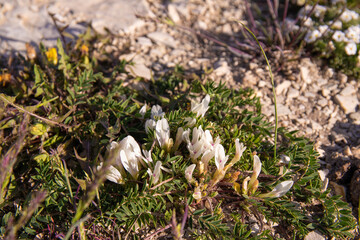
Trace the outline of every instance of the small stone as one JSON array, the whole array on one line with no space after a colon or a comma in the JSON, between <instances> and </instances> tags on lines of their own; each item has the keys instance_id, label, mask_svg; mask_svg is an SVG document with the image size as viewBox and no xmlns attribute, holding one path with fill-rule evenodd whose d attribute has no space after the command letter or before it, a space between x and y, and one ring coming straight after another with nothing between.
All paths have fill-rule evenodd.
<instances>
[{"instance_id":1,"label":"small stone","mask_svg":"<svg viewBox=\"0 0 360 240\"><path fill-rule=\"evenodd\" d=\"M328 101L324 98L321 99L317 101L319 102L317 102L319 106L324 107L328 105Z\"/></svg>"},{"instance_id":2,"label":"small stone","mask_svg":"<svg viewBox=\"0 0 360 240\"><path fill-rule=\"evenodd\" d=\"M257 67L258 69L258 64L256 63L251 62L250 64L249 62L249 68L252 70L256 69Z\"/></svg>"},{"instance_id":3,"label":"small stone","mask_svg":"<svg viewBox=\"0 0 360 240\"><path fill-rule=\"evenodd\" d=\"M356 95L352 96L348 96L336 95L335 98L335 102L340 105L340 106L346 114L351 113L356 111L356 108L359 103L359 102Z\"/></svg>"},{"instance_id":4,"label":"small stone","mask_svg":"<svg viewBox=\"0 0 360 240\"><path fill-rule=\"evenodd\" d=\"M223 61L217 61L219 62L215 63L215 68L214 73L218 76L223 76L231 72L231 71L230 67L229 67L227 62L222 60Z\"/></svg>"},{"instance_id":5,"label":"small stone","mask_svg":"<svg viewBox=\"0 0 360 240\"><path fill-rule=\"evenodd\" d=\"M344 152L345 156L352 156L352 153L349 146L347 146L344 148Z\"/></svg>"},{"instance_id":6,"label":"small stone","mask_svg":"<svg viewBox=\"0 0 360 240\"><path fill-rule=\"evenodd\" d=\"M309 232L305 237L304 240L325 240L325 237L320 234L320 233L316 231L311 231L313 232Z\"/></svg>"},{"instance_id":7,"label":"small stone","mask_svg":"<svg viewBox=\"0 0 360 240\"><path fill-rule=\"evenodd\" d=\"M360 112L358 111L359 112L354 112L349 114L349 116L351 120L354 124L360 124Z\"/></svg>"},{"instance_id":8,"label":"small stone","mask_svg":"<svg viewBox=\"0 0 360 240\"><path fill-rule=\"evenodd\" d=\"M262 80L261 79L258 83L258 87L261 88L265 87L267 84L267 82Z\"/></svg>"},{"instance_id":9,"label":"small stone","mask_svg":"<svg viewBox=\"0 0 360 240\"><path fill-rule=\"evenodd\" d=\"M348 79L347 75L343 74L344 73L340 73L339 72L338 77L341 83L346 83Z\"/></svg>"},{"instance_id":10,"label":"small stone","mask_svg":"<svg viewBox=\"0 0 360 240\"><path fill-rule=\"evenodd\" d=\"M312 83L312 79L310 75L310 71L308 67L302 66L300 68L300 74L301 78L304 82L308 84Z\"/></svg>"},{"instance_id":11,"label":"small stone","mask_svg":"<svg viewBox=\"0 0 360 240\"><path fill-rule=\"evenodd\" d=\"M315 121L311 120L311 125L312 129L316 131L324 129L322 128L324 127Z\"/></svg>"},{"instance_id":12,"label":"small stone","mask_svg":"<svg viewBox=\"0 0 360 240\"><path fill-rule=\"evenodd\" d=\"M304 96L308 98L315 98L316 96L314 93L310 92L305 92Z\"/></svg>"},{"instance_id":13,"label":"small stone","mask_svg":"<svg viewBox=\"0 0 360 240\"><path fill-rule=\"evenodd\" d=\"M124 68L129 72L136 77L141 77L148 80L151 79L152 73L151 75L151 70L148 68L143 64L134 63L136 64L132 65L128 65Z\"/></svg>"},{"instance_id":14,"label":"small stone","mask_svg":"<svg viewBox=\"0 0 360 240\"><path fill-rule=\"evenodd\" d=\"M284 91L291 86L291 82L287 80L284 81L278 85L276 87L276 94L279 95Z\"/></svg>"},{"instance_id":15,"label":"small stone","mask_svg":"<svg viewBox=\"0 0 360 240\"><path fill-rule=\"evenodd\" d=\"M300 95L299 91L293 88L290 88L288 91L287 96L289 99L296 98Z\"/></svg>"},{"instance_id":16,"label":"small stone","mask_svg":"<svg viewBox=\"0 0 360 240\"><path fill-rule=\"evenodd\" d=\"M143 46L151 46L153 45L150 39L146 37L138 37L137 39L137 43L138 43Z\"/></svg>"},{"instance_id":17,"label":"small stone","mask_svg":"<svg viewBox=\"0 0 360 240\"><path fill-rule=\"evenodd\" d=\"M341 89L340 95L345 96L349 96L355 94L356 92L355 88L351 85L349 85L346 87L342 90Z\"/></svg>"},{"instance_id":18,"label":"small stone","mask_svg":"<svg viewBox=\"0 0 360 240\"><path fill-rule=\"evenodd\" d=\"M169 4L168 7L168 11L169 17L175 22L173 23L177 23L181 22L181 19L178 12L176 8L177 7L172 4Z\"/></svg>"},{"instance_id":19,"label":"small stone","mask_svg":"<svg viewBox=\"0 0 360 240\"><path fill-rule=\"evenodd\" d=\"M329 89L324 88L323 90L322 88L322 96L326 98L329 97L329 96L331 92Z\"/></svg>"},{"instance_id":20,"label":"small stone","mask_svg":"<svg viewBox=\"0 0 360 240\"><path fill-rule=\"evenodd\" d=\"M291 114L291 113L290 109L286 106L282 104L278 104L277 107L278 116L286 116Z\"/></svg>"},{"instance_id":21,"label":"small stone","mask_svg":"<svg viewBox=\"0 0 360 240\"><path fill-rule=\"evenodd\" d=\"M175 39L170 35L168 33L157 31L158 32L154 32L147 34L148 37L155 42L160 45L163 44L170 47L175 48L176 46Z\"/></svg>"}]
</instances>

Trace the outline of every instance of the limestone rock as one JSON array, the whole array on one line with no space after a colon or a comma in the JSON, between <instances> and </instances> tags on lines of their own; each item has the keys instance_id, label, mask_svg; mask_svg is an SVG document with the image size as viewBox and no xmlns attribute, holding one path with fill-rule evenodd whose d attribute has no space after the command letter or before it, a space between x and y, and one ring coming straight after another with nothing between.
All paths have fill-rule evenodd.
<instances>
[{"instance_id":1,"label":"limestone rock","mask_svg":"<svg viewBox=\"0 0 360 240\"><path fill-rule=\"evenodd\" d=\"M340 95L339 94L335 96L335 101L338 103L345 113L346 114L351 113L356 111L356 108L359 103L359 101L356 95L348 96L346 96Z\"/></svg>"},{"instance_id":2,"label":"limestone rock","mask_svg":"<svg viewBox=\"0 0 360 240\"><path fill-rule=\"evenodd\" d=\"M170 47L175 48L176 46L175 40L172 36L167 33L158 31L157 31L155 32L154 32L147 34L148 37L155 42L160 45L161 44L163 44Z\"/></svg>"}]
</instances>

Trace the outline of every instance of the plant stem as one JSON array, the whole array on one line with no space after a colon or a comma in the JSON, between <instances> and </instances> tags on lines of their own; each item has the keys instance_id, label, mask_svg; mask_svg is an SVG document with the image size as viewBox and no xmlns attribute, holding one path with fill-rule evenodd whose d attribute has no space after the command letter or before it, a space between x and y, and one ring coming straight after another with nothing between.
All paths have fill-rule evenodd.
<instances>
[{"instance_id":1,"label":"plant stem","mask_svg":"<svg viewBox=\"0 0 360 240\"><path fill-rule=\"evenodd\" d=\"M268 59L265 52L257 38L249 28L245 26L242 22L238 21L252 36L256 41L261 50L264 57L266 61L267 65L269 69L270 78L271 78L272 89L274 100L275 121L274 146L274 162L276 159L277 141L278 123L277 105L275 88L274 83L274 78L272 72L271 67L269 63Z\"/></svg>"}]
</instances>

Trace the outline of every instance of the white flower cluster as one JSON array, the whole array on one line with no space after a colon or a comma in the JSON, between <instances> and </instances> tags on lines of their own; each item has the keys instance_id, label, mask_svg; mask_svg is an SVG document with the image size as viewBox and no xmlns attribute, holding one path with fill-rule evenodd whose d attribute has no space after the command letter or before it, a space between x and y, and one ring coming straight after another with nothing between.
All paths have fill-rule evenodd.
<instances>
[{"instance_id":1,"label":"white flower cluster","mask_svg":"<svg viewBox=\"0 0 360 240\"><path fill-rule=\"evenodd\" d=\"M151 108L151 118L146 120L145 127L146 132L155 131L154 143L167 152L178 154L177 150L180 144L185 142L192 164L185 169L185 177L189 183L195 185L193 196L196 200L202 199L202 193L206 188L213 186L223 179L228 169L238 162L246 148L237 138L235 141L235 155L231 161L227 164L229 157L226 153L219 136L214 140L210 130L203 130L201 126L197 127L193 127L197 119L188 119L187 129L185 131L181 126L177 130L175 144L170 136L170 127L160 105L156 105ZM170 170L163 167L161 161L153 162L151 150L141 150L140 146L132 136L127 136L119 142L111 142L109 149L109 156L114 157L114 164L110 166L106 178L110 181L121 184L125 182L125 178L128 172L132 178L136 180L142 168L147 168L148 177L152 178L154 185L159 181L162 170L170 173ZM259 183L257 179L261 170L261 163L259 158L255 155L254 160L254 169L252 177L244 179L243 188L244 194L253 194L256 190ZM196 114L196 118L203 118L209 107L210 97L208 94L200 103L192 102L191 107L191 111ZM208 164L211 159L215 160L216 169L209 183L204 183L204 178L198 181L193 178L193 173L196 168L199 176L203 176L209 172ZM286 188L277 186L272 192L264 195L264 197L276 197L281 196L289 190L292 184L285 184ZM140 113L144 119L147 109L146 103L140 110ZM98 169L102 167L102 162L98 167Z\"/></svg>"},{"instance_id":2,"label":"white flower cluster","mask_svg":"<svg viewBox=\"0 0 360 240\"><path fill-rule=\"evenodd\" d=\"M354 21L355 22L359 20L359 15L356 11L350 10L346 8L341 12L339 12L338 20L334 21L329 21L322 25L317 25L316 22L322 22L325 14L328 10L328 7L320 5L313 6L307 5L300 10L299 15L300 17L304 18L303 25L308 28L307 34L306 34L304 39L306 43L313 43L320 39L325 39L330 40L328 46L329 44L330 49L334 50L335 46L334 42L341 43L345 43L344 51L348 56L357 55L357 49L359 48L360 40L360 24L350 26L345 29L344 25L348 26L350 21ZM336 4L340 1L333 1L333 4ZM358 57L358 61L360 65L360 57ZM321 21L316 20L321 18ZM311 18L315 17L316 19Z\"/></svg>"}]
</instances>

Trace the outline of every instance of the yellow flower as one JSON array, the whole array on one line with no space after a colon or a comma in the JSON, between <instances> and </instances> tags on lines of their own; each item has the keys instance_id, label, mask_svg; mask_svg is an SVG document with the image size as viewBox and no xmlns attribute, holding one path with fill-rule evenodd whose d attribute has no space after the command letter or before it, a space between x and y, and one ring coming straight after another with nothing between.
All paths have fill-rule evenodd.
<instances>
[{"instance_id":1,"label":"yellow flower","mask_svg":"<svg viewBox=\"0 0 360 240\"><path fill-rule=\"evenodd\" d=\"M89 49L85 44L83 44L80 49L81 53L84 55L88 55Z\"/></svg>"},{"instance_id":2,"label":"yellow flower","mask_svg":"<svg viewBox=\"0 0 360 240\"><path fill-rule=\"evenodd\" d=\"M0 76L0 84L2 81L2 85L5 86L6 83L10 82L11 78L11 74L7 73L2 73Z\"/></svg>"},{"instance_id":3,"label":"yellow flower","mask_svg":"<svg viewBox=\"0 0 360 240\"><path fill-rule=\"evenodd\" d=\"M50 63L54 65L57 65L58 61L57 51L56 48L50 48L46 53L47 58Z\"/></svg>"}]
</instances>

